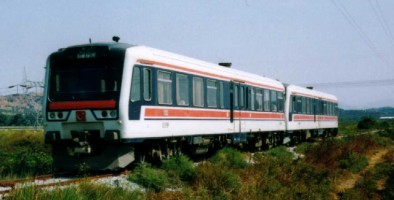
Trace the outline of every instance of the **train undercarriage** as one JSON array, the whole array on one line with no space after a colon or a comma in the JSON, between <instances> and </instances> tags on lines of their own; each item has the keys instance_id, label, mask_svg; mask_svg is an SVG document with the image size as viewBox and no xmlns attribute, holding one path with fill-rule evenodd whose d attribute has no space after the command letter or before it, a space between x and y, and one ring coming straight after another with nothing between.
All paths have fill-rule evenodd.
<instances>
[{"instance_id":1,"label":"train undercarriage","mask_svg":"<svg viewBox=\"0 0 394 200\"><path fill-rule=\"evenodd\" d=\"M55 171L100 170L115 170L127 167L132 163L147 162L156 165L160 164L163 159L167 159L173 156L184 154L192 157L194 156L212 153L226 146L231 146L250 151L256 151L265 150L282 145L293 145L307 141L308 138L312 138L320 136L325 137L337 135L337 129L325 129L323 130L306 130L289 132L285 133L280 131L272 132L215 135L199 136L182 137L158 139L148 139L138 143L125 143L121 141L111 142L104 140L96 140L89 137L81 137L65 143L53 143L53 163Z\"/></svg>"}]
</instances>

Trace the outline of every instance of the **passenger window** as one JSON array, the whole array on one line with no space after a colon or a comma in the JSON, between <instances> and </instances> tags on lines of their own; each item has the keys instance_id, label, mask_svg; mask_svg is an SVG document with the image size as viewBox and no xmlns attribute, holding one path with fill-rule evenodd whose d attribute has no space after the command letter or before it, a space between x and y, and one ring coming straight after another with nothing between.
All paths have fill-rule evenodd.
<instances>
[{"instance_id":1,"label":"passenger window","mask_svg":"<svg viewBox=\"0 0 394 200\"><path fill-rule=\"evenodd\" d=\"M217 103L218 91L217 82L214 80L207 80L207 103L208 107L217 107Z\"/></svg>"},{"instance_id":2,"label":"passenger window","mask_svg":"<svg viewBox=\"0 0 394 200\"><path fill-rule=\"evenodd\" d=\"M250 90L251 97L250 95L250 108L252 111L255 110L255 90L256 89L252 88Z\"/></svg>"},{"instance_id":3,"label":"passenger window","mask_svg":"<svg viewBox=\"0 0 394 200\"><path fill-rule=\"evenodd\" d=\"M310 104L310 100L309 102L310 99L309 98L305 98L306 104L306 114L310 114L310 105L309 107Z\"/></svg>"},{"instance_id":4,"label":"passenger window","mask_svg":"<svg viewBox=\"0 0 394 200\"><path fill-rule=\"evenodd\" d=\"M296 98L297 102L297 113L302 113L302 97L297 96Z\"/></svg>"},{"instance_id":5,"label":"passenger window","mask_svg":"<svg viewBox=\"0 0 394 200\"><path fill-rule=\"evenodd\" d=\"M263 96L261 90L256 90L256 98L255 102L256 106L255 104L257 110L260 111L264 110L263 109L263 105L262 101L263 97L262 99Z\"/></svg>"},{"instance_id":6,"label":"passenger window","mask_svg":"<svg viewBox=\"0 0 394 200\"><path fill-rule=\"evenodd\" d=\"M166 104L171 105L172 103L172 84L171 73L169 72L162 71L158 71L158 89L157 87L158 93L158 103L161 104Z\"/></svg>"},{"instance_id":7,"label":"passenger window","mask_svg":"<svg viewBox=\"0 0 394 200\"><path fill-rule=\"evenodd\" d=\"M223 82L219 82L219 98L220 108L224 108L224 87Z\"/></svg>"},{"instance_id":8,"label":"passenger window","mask_svg":"<svg viewBox=\"0 0 394 200\"><path fill-rule=\"evenodd\" d=\"M140 76L140 68L136 67L134 67L132 74L131 90L130 93L130 101L133 102L139 101L141 99L141 95Z\"/></svg>"},{"instance_id":9,"label":"passenger window","mask_svg":"<svg viewBox=\"0 0 394 200\"><path fill-rule=\"evenodd\" d=\"M144 68L143 73L144 77L143 78L144 91L143 92L144 100L146 101L150 101L151 99L152 90L151 83L152 83L151 76L151 70L146 68Z\"/></svg>"},{"instance_id":10,"label":"passenger window","mask_svg":"<svg viewBox=\"0 0 394 200\"><path fill-rule=\"evenodd\" d=\"M270 91L268 90L264 90L264 111L270 111Z\"/></svg>"},{"instance_id":11,"label":"passenger window","mask_svg":"<svg viewBox=\"0 0 394 200\"><path fill-rule=\"evenodd\" d=\"M279 111L277 109L277 92L272 90L271 91L271 111L275 112Z\"/></svg>"},{"instance_id":12,"label":"passenger window","mask_svg":"<svg viewBox=\"0 0 394 200\"><path fill-rule=\"evenodd\" d=\"M240 109L244 109L245 105L245 88L246 87L240 86L240 92L239 96L240 94L240 99L239 103Z\"/></svg>"},{"instance_id":13,"label":"passenger window","mask_svg":"<svg viewBox=\"0 0 394 200\"><path fill-rule=\"evenodd\" d=\"M203 79L198 77L193 77L193 104L194 106L203 107L204 105L204 94Z\"/></svg>"},{"instance_id":14,"label":"passenger window","mask_svg":"<svg viewBox=\"0 0 394 200\"><path fill-rule=\"evenodd\" d=\"M314 99L310 99L310 114L314 114Z\"/></svg>"},{"instance_id":15,"label":"passenger window","mask_svg":"<svg viewBox=\"0 0 394 200\"><path fill-rule=\"evenodd\" d=\"M297 105L296 101L297 103L296 98L296 96L291 96L291 105L292 111L293 113L297 113L297 106L295 105Z\"/></svg>"},{"instance_id":16,"label":"passenger window","mask_svg":"<svg viewBox=\"0 0 394 200\"><path fill-rule=\"evenodd\" d=\"M234 95L234 108L237 108L238 110L238 85L234 85L233 91Z\"/></svg>"},{"instance_id":17,"label":"passenger window","mask_svg":"<svg viewBox=\"0 0 394 200\"><path fill-rule=\"evenodd\" d=\"M278 98L278 112L283 112L284 110L284 96L282 92L277 92Z\"/></svg>"},{"instance_id":18,"label":"passenger window","mask_svg":"<svg viewBox=\"0 0 394 200\"><path fill-rule=\"evenodd\" d=\"M306 98L304 97L302 97L302 113L305 114L307 113L306 105L307 101L306 103Z\"/></svg>"},{"instance_id":19,"label":"passenger window","mask_svg":"<svg viewBox=\"0 0 394 200\"><path fill-rule=\"evenodd\" d=\"M189 105L189 80L187 75L181 74L176 74L176 96L177 104L182 106L186 106Z\"/></svg>"}]
</instances>

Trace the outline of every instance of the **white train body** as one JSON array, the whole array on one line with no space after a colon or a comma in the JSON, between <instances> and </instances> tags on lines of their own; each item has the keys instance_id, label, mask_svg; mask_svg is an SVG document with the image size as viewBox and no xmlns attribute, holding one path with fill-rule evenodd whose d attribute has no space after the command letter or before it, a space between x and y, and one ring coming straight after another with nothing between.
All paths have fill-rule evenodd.
<instances>
[{"instance_id":1,"label":"white train body","mask_svg":"<svg viewBox=\"0 0 394 200\"><path fill-rule=\"evenodd\" d=\"M281 82L267 78L148 47L114 43L103 43L74 46L59 50L48 58L44 104L45 128L45 140L54 146L54 162L57 167L67 169L86 162L94 169L111 169L124 167L134 160L134 153L139 151L140 156L148 155L152 156L154 151L163 154L176 153L179 146L189 149L196 149L197 152L226 144L249 144L255 147L261 147L267 144L275 145L282 144L288 129L291 133L296 130L333 128L337 127L337 119L316 115L317 121L297 120L307 116L300 113L294 113L290 108L291 95L306 95L311 98L329 100L336 103L336 97L295 86L284 86ZM168 146L174 146L172 151Z\"/></svg>"},{"instance_id":2,"label":"white train body","mask_svg":"<svg viewBox=\"0 0 394 200\"><path fill-rule=\"evenodd\" d=\"M190 100L188 106L178 105L175 98L170 105L155 103L152 105L142 105L140 115L138 120L129 120L126 112L122 117L124 129L121 135L125 138L146 138L219 134L230 133L255 132L263 130L268 131L275 131L279 130L284 131L285 126L283 113L266 112L262 113L246 109L233 108L233 121L230 120L231 116L229 96L227 88L232 80L235 84L268 88L277 91L284 92L284 87L280 82L266 78L193 59L174 54L145 47L132 47L126 53L126 69L123 77L124 93L120 96L125 97L120 100L121 107L127 108L129 102L131 77L126 75L132 73L132 68L136 65L140 65L149 69L154 68L156 73L162 70L165 72L171 72L172 76L179 74L188 75L191 83L194 77L203 78L205 85L207 80L213 80L224 84L223 99L224 106L195 106ZM207 86L205 86L203 91L207 93ZM190 94L193 88L190 88L189 92Z\"/></svg>"},{"instance_id":3,"label":"white train body","mask_svg":"<svg viewBox=\"0 0 394 200\"><path fill-rule=\"evenodd\" d=\"M321 135L325 130L329 134L336 134L336 130L338 127L338 102L336 97L332 95L299 86L291 85L286 86L286 128L287 132L291 133L292 132L309 130L312 131L318 131Z\"/></svg>"}]
</instances>

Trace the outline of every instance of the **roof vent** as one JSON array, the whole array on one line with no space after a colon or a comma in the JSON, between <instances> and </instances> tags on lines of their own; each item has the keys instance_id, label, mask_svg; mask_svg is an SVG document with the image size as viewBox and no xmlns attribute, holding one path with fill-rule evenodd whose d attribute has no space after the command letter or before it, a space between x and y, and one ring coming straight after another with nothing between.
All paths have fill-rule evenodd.
<instances>
[{"instance_id":1,"label":"roof vent","mask_svg":"<svg viewBox=\"0 0 394 200\"><path fill-rule=\"evenodd\" d=\"M121 37L115 36L113 36L112 40L117 43L119 42L120 38Z\"/></svg>"},{"instance_id":2,"label":"roof vent","mask_svg":"<svg viewBox=\"0 0 394 200\"><path fill-rule=\"evenodd\" d=\"M313 90L313 86L308 86L305 88L312 90Z\"/></svg>"},{"instance_id":3,"label":"roof vent","mask_svg":"<svg viewBox=\"0 0 394 200\"><path fill-rule=\"evenodd\" d=\"M227 62L222 62L217 64L220 66L221 66L230 68L232 64L233 63Z\"/></svg>"}]
</instances>

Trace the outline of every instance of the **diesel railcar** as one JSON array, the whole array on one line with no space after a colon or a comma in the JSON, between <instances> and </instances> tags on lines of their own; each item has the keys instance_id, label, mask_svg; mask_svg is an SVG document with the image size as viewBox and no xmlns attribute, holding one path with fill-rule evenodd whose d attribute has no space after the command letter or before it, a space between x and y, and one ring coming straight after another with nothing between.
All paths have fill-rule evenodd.
<instances>
[{"instance_id":1,"label":"diesel railcar","mask_svg":"<svg viewBox=\"0 0 394 200\"><path fill-rule=\"evenodd\" d=\"M337 128L337 120L334 110L329 117L320 109L322 102L330 103L332 110L336 108L336 98L332 96L325 96L320 93L299 87L286 85L276 80L236 70L229 67L210 63L144 46L135 46L116 42L79 45L60 49L50 55L47 61L44 99L45 133L45 142L52 145L54 165L57 170L76 169L82 165L99 170L123 168L136 160L144 160L159 161L163 158L181 153L199 154L228 145L235 145L258 149L283 144L286 138L295 139L296 134L324 132L327 128L331 132ZM309 107L314 110L303 114L303 98L311 99ZM297 119L313 116L313 122L306 126L299 125L306 122ZM324 119L334 121L325 127ZM299 108L299 99L301 97L301 107Z\"/></svg>"}]
</instances>

